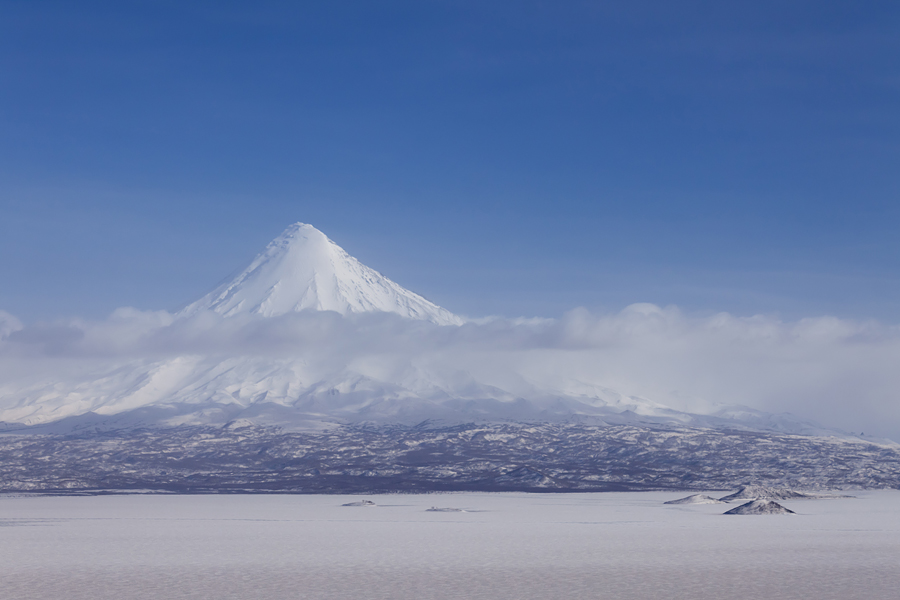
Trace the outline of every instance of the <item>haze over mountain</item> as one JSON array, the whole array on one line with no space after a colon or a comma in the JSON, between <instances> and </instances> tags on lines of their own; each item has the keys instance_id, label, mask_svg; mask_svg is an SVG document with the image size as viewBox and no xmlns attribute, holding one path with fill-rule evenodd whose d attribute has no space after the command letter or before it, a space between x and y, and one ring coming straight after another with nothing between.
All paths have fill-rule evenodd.
<instances>
[{"instance_id":1,"label":"haze over mountain","mask_svg":"<svg viewBox=\"0 0 900 600\"><path fill-rule=\"evenodd\" d=\"M660 423L812 433L829 432L806 419L745 406L761 395L817 394L818 386L835 387L820 371L824 364L839 362L846 371L862 359L869 368L890 357L897 340L890 337L859 347L860 328L825 318L787 325L761 318L742 319L723 314L699 320L688 319L674 309L638 303L611 317L596 317L583 310L574 310L561 319L464 319L414 293L358 262L311 225L296 223L274 240L236 277L175 314L119 309L106 322L73 321L26 326L7 313L0 314L0 422L35 426L93 413L115 426L250 423L305 429L360 422L386 423L585 420L592 423ZM845 355L848 338L856 340L851 361ZM839 368L828 376L846 377Z\"/></svg>"}]
</instances>

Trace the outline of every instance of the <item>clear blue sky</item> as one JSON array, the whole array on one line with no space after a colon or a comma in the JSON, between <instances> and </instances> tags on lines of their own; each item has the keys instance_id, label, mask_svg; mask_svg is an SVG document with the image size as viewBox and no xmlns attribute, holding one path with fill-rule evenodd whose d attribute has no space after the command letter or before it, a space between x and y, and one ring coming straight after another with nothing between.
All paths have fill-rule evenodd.
<instances>
[{"instance_id":1,"label":"clear blue sky","mask_svg":"<svg viewBox=\"0 0 900 600\"><path fill-rule=\"evenodd\" d=\"M365 263L457 313L556 316L578 305L606 312L636 301L678 305L692 312L776 313L788 318L825 314L900 322L900 4L893 2L438 2L58 2L0 2L0 307L28 321L71 315L101 317L120 305L172 309L199 296L242 265L292 221L311 222Z\"/></svg>"}]
</instances>

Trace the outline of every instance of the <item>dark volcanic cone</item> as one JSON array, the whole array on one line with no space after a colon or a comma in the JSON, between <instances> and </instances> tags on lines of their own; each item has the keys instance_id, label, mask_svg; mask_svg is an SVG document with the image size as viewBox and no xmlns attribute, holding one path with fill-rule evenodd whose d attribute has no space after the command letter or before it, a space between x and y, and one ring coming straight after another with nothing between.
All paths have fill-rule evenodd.
<instances>
[{"instance_id":1,"label":"dark volcanic cone","mask_svg":"<svg viewBox=\"0 0 900 600\"><path fill-rule=\"evenodd\" d=\"M723 513L726 515L759 515L782 514L797 514L772 500L754 500Z\"/></svg>"}]
</instances>

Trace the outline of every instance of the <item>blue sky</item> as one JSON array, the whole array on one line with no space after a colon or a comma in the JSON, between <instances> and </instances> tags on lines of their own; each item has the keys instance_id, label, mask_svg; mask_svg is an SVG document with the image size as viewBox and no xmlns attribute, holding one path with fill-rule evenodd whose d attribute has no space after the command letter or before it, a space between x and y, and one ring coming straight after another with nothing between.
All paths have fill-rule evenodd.
<instances>
[{"instance_id":1,"label":"blue sky","mask_svg":"<svg viewBox=\"0 0 900 600\"><path fill-rule=\"evenodd\" d=\"M632 302L651 302L699 313L774 314L790 318L825 314L896 322L900 285L900 6L895 2L623 2L619 3L479 2L0 2L0 308L29 321L76 315L100 317L120 306L170 310L198 297L237 269L293 221L311 222L365 263L457 313L556 316L576 306L613 312Z\"/></svg>"}]
</instances>

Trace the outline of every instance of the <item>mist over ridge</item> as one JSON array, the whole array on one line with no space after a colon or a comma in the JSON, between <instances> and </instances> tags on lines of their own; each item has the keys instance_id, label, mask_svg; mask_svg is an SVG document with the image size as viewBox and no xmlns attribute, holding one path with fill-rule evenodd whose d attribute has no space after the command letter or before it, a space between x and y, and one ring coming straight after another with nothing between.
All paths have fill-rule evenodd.
<instances>
[{"instance_id":1,"label":"mist over ridge","mask_svg":"<svg viewBox=\"0 0 900 600\"><path fill-rule=\"evenodd\" d=\"M675 412L701 415L740 416L743 407L769 413L784 413L856 433L900 438L900 412L893 397L899 386L900 328L876 322L817 317L786 322L770 316L688 315L677 308L636 303L615 314L598 314L576 307L558 319L460 318L361 265L314 228L297 224L280 236L240 276L178 313L121 308L102 321L75 319L28 324L0 311L0 421L42 423L87 412L110 414L161 404L252 406L261 402L302 409L308 414L340 418L416 419L429 417L457 419L462 415L540 418L552 414L611 414L629 411L652 418ZM286 262L280 259L298 246L284 241L301 230L317 240Z\"/></svg>"}]
</instances>

